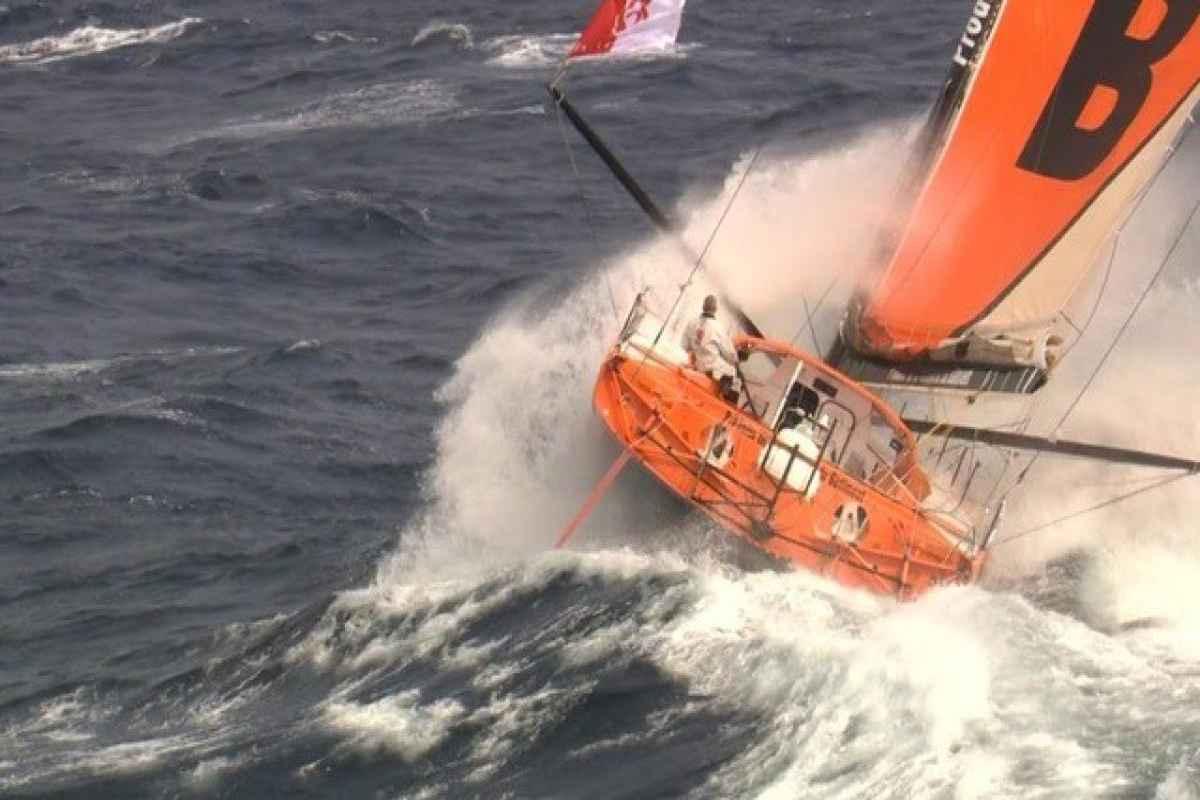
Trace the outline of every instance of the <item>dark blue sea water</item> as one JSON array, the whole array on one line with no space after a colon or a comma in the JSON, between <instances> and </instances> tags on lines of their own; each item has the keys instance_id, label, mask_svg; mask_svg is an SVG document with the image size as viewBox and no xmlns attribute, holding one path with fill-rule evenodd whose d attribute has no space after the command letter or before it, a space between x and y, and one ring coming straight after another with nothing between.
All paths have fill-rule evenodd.
<instances>
[{"instance_id":1,"label":"dark blue sea water","mask_svg":"<svg viewBox=\"0 0 1200 800\"><path fill-rule=\"evenodd\" d=\"M722 559L720 537L637 474L629 472L568 553L548 547L616 452L590 413L589 390L596 365L634 292L652 282L669 298L688 270L568 131L579 179L542 88L591 10L588 2L144 1L8 0L0 11L0 795L7 797L595 797L1200 797L1200 548L1189 493L1151 497L1000 554L983 586L942 591L909 606L861 596L809 575L742 573ZM764 149L711 250L715 276L784 339L802 330L795 292L864 259L918 118L936 94L971 4L958 0L767 0L744 5L694 0L675 53L573 70L569 92L700 247L709 236L757 148ZM1130 415L1160 419L1171 432L1138 429L1136 444L1198 449L1193 391L1196 231L1151 302L1143 349L1114 374L1088 421L1093 432L1127 432ZM1194 171L1167 175L1136 252L1159 257L1194 194ZM1025 507L1051 517L1088 503L1108 478L1086 471ZM1148 394L1169 399L1167 411L1144 411ZM818 312L828 336L837 310Z\"/></svg>"}]
</instances>

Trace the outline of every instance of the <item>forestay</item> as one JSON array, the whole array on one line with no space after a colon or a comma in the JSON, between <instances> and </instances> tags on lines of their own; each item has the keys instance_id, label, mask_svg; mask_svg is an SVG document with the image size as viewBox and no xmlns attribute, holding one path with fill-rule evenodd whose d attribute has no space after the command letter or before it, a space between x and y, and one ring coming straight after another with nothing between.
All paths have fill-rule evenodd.
<instances>
[{"instance_id":1,"label":"forestay","mask_svg":"<svg viewBox=\"0 0 1200 800\"><path fill-rule=\"evenodd\" d=\"M613 53L630 53L661 50L674 46L681 24L685 0L602 0L600 6L568 56L572 58L603 55Z\"/></svg>"},{"instance_id":2,"label":"forestay","mask_svg":"<svg viewBox=\"0 0 1200 800\"><path fill-rule=\"evenodd\" d=\"M849 344L861 353L898 362L919 358L975 364L1045 366L1054 359L1052 325L1095 264L1102 249L1164 163L1200 95L1200 0L978 0L955 53L951 76L926 130L912 209L871 288L854 304L845 330Z\"/></svg>"}]
</instances>

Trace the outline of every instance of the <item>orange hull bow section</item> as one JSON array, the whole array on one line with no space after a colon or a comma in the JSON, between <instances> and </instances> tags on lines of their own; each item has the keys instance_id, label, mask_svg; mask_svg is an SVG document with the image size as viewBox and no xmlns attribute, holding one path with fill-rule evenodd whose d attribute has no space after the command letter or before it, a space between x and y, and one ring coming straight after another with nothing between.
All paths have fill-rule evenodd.
<instances>
[{"instance_id":1,"label":"orange hull bow section","mask_svg":"<svg viewBox=\"0 0 1200 800\"><path fill-rule=\"evenodd\" d=\"M601 368L594 391L595 409L616 438L643 466L680 497L696 506L728 531L778 561L825 575L844 585L909 600L936 585L974 581L982 567L983 555L972 556L921 512L916 501L900 492L890 495L865 480L858 480L827 459L818 459L813 479L797 488L766 472L762 451L773 446L773 432L756 417L721 400L711 379L692 370L649 359L629 359L614 349ZM712 458L713 426L720 426L729 452L723 460ZM861 525L837 525L847 508L852 509Z\"/></svg>"}]
</instances>

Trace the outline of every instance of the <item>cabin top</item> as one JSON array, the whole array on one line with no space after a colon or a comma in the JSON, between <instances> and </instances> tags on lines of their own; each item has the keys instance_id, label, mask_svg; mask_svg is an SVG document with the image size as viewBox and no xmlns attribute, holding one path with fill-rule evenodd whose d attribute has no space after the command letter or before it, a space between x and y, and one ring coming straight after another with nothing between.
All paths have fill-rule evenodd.
<instances>
[{"instance_id":1,"label":"cabin top","mask_svg":"<svg viewBox=\"0 0 1200 800\"><path fill-rule=\"evenodd\" d=\"M889 406L867 389L810 354L781 342L746 337L738 340L739 347L750 354L740 366L746 384L742 410L752 414L773 432L805 425L830 437L825 457L851 476L874 486L886 494L896 496L911 495L918 503L930 494L928 480L917 464L916 437Z\"/></svg>"}]
</instances>

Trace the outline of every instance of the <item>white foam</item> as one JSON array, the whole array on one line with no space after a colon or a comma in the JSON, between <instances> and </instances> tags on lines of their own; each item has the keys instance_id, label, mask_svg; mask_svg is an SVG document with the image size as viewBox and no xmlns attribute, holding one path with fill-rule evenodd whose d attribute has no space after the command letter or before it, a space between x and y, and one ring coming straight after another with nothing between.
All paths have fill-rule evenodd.
<instances>
[{"instance_id":1,"label":"white foam","mask_svg":"<svg viewBox=\"0 0 1200 800\"><path fill-rule=\"evenodd\" d=\"M456 92L441 82L429 79L410 81L383 82L333 94L299 108L275 115L260 115L248 120L231 122L211 130L191 135L171 144L178 145L208 138L254 139L302 131L344 127L369 128L427 121L452 112L459 106Z\"/></svg>"},{"instance_id":2,"label":"white foam","mask_svg":"<svg viewBox=\"0 0 1200 800\"><path fill-rule=\"evenodd\" d=\"M417 761L439 745L463 718L464 708L454 700L440 700L423 706L419 701L419 691L410 691L365 704L337 701L327 704L322 714L323 722L334 731L349 735L349 746L364 752L386 751L395 754L408 761Z\"/></svg>"},{"instance_id":3,"label":"white foam","mask_svg":"<svg viewBox=\"0 0 1200 800\"><path fill-rule=\"evenodd\" d=\"M193 769L183 773L181 782L184 788L194 793L207 795L211 795L217 788L225 775L242 767L247 761L242 758L219 757L211 759L202 760Z\"/></svg>"},{"instance_id":4,"label":"white foam","mask_svg":"<svg viewBox=\"0 0 1200 800\"><path fill-rule=\"evenodd\" d=\"M635 293L649 282L661 287L660 306L669 306L691 266L673 242L655 238L619 255L550 308L514 306L490 323L455 367L454 375L437 396L448 409L436 433L437 455L426 481L428 506L403 535L404 548L381 568L381 582L402 580L410 570L441 575L466 559L499 563L547 549L616 455L615 447L594 416L590 400L596 369ZM769 330L788 340L798 328L795 298L802 289L814 299L827 285L831 262L840 265L839 273L851 275L870 253L865 243L887 213L876 189L899 167L896 151L909 131L906 125L870 134L814 159L765 159L749 178L711 247L707 274L702 272L682 303L677 327L695 312L714 275ZM620 481L588 522L573 546L648 536L646 503L662 502L662 497L631 492ZM700 250L737 186L745 161L736 166L718 197L689 197L680 216L687 221L684 236L694 251ZM839 312L831 301L820 314L831 329ZM853 278L843 281L848 294Z\"/></svg>"},{"instance_id":5,"label":"white foam","mask_svg":"<svg viewBox=\"0 0 1200 800\"><path fill-rule=\"evenodd\" d=\"M490 55L487 63L508 68L545 68L561 62L575 42L577 36L573 34L547 34L534 36L524 35L509 35L497 37L487 40L481 48Z\"/></svg>"},{"instance_id":6,"label":"white foam","mask_svg":"<svg viewBox=\"0 0 1200 800\"><path fill-rule=\"evenodd\" d=\"M54 180L68 186L85 188L86 190L105 193L127 194L144 188L149 185L149 177L142 175L99 175L95 172L86 168L77 168L51 176Z\"/></svg>"},{"instance_id":7,"label":"white foam","mask_svg":"<svg viewBox=\"0 0 1200 800\"><path fill-rule=\"evenodd\" d=\"M292 353L317 350L321 348L322 342L318 339L303 339L290 344L284 351L288 353Z\"/></svg>"},{"instance_id":8,"label":"white foam","mask_svg":"<svg viewBox=\"0 0 1200 800\"><path fill-rule=\"evenodd\" d=\"M703 792L717 796L793 797L818 788L832 796L880 796L903 784L914 796L1024 797L1032 788L1056 796L1083 796L1096 791L1127 791L1139 785L1123 756L1133 730L1186 731L1195 726L1196 688L1168 682L1172 667L1143 636L1110 636L1076 620L1041 610L1021 598L968 587L936 591L916 603L901 604L837 586L809 573L743 573L715 564L623 551L547 553L504 567L477 565L425 584L417 574L382 573L374 586L341 596L313 637L334 650L323 657L347 674L323 719L359 751L387 750L408 759L424 758L459 727L469 733L468 780L482 783L572 711L594 688L589 676L634 656L649 661L697 698L669 708L637 729L582 745L579 754L622 749L688 724L690 714L727 710L757 719L753 742L711 776ZM499 645L482 648L464 639L464 628L562 578L565 569L580 586L642 580L655 582L630 615L593 617L584 637L567 634L572 616L597 610L585 604L563 606L564 628L508 629ZM400 668L416 655L446 666L476 670L473 684L486 692L484 704L468 710L456 701L420 697L415 691L368 703L348 699L374 675ZM555 662L575 680L531 687L521 676ZM1194 663L1178 667L1181 677L1195 672ZM309 641L297 654L315 655ZM404 624L378 624L392 616Z\"/></svg>"},{"instance_id":9,"label":"white foam","mask_svg":"<svg viewBox=\"0 0 1200 800\"><path fill-rule=\"evenodd\" d=\"M114 364L114 360L104 359L81 361L38 364L13 364L0 366L0 379L15 380L69 380L86 374L98 372Z\"/></svg>"},{"instance_id":10,"label":"white foam","mask_svg":"<svg viewBox=\"0 0 1200 800\"><path fill-rule=\"evenodd\" d=\"M179 363L190 359L234 354L244 351L239 347L208 347L204 348L187 348L176 350L151 350L141 354L127 354L107 358L60 362L13 364L0 365L0 380L27 381L66 381L147 359L161 360L170 363Z\"/></svg>"},{"instance_id":11,"label":"white foam","mask_svg":"<svg viewBox=\"0 0 1200 800\"><path fill-rule=\"evenodd\" d=\"M61 36L51 36L24 43L0 46L0 64L44 64L64 59L91 55L129 46L170 41L182 35L189 28L202 22L200 18L188 17L177 21L154 27L135 29L109 29L90 25L79 28Z\"/></svg>"},{"instance_id":12,"label":"white foam","mask_svg":"<svg viewBox=\"0 0 1200 800\"><path fill-rule=\"evenodd\" d=\"M443 38L469 50L474 47L474 39L470 27L464 24L439 20L435 20L428 23L421 28L411 41L411 46L415 47L439 38Z\"/></svg>"},{"instance_id":13,"label":"white foam","mask_svg":"<svg viewBox=\"0 0 1200 800\"><path fill-rule=\"evenodd\" d=\"M143 771L160 764L170 756L192 749L199 743L196 737L178 735L125 742L81 753L78 761L71 765L99 775L114 775L135 773Z\"/></svg>"},{"instance_id":14,"label":"white foam","mask_svg":"<svg viewBox=\"0 0 1200 800\"><path fill-rule=\"evenodd\" d=\"M1200 750L1189 759L1185 758L1169 773L1167 777L1156 789L1155 800L1200 800Z\"/></svg>"},{"instance_id":15,"label":"white foam","mask_svg":"<svg viewBox=\"0 0 1200 800\"><path fill-rule=\"evenodd\" d=\"M330 44L338 42L353 43L362 43L371 44L378 43L378 38L370 36L359 36L338 30L331 30L327 31L317 31L312 34L312 38L317 42L321 44Z\"/></svg>"}]
</instances>

